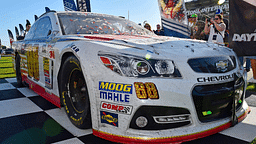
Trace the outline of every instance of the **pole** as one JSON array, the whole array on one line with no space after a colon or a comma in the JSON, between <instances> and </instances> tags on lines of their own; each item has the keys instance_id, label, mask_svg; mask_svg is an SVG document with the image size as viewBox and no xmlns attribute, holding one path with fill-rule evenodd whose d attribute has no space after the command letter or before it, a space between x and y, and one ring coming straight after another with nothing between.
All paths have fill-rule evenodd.
<instances>
[{"instance_id":1,"label":"pole","mask_svg":"<svg viewBox=\"0 0 256 144\"><path fill-rule=\"evenodd\" d=\"M128 21L129 19L129 9L128 11Z\"/></svg>"}]
</instances>

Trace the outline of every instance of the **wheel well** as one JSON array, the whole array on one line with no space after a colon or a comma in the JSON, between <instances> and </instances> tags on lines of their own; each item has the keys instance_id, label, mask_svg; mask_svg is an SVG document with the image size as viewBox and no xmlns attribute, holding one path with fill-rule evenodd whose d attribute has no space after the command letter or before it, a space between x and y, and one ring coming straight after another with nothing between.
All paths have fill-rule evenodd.
<instances>
[{"instance_id":1,"label":"wheel well","mask_svg":"<svg viewBox=\"0 0 256 144\"><path fill-rule=\"evenodd\" d=\"M62 55L60 68L58 72L57 78L58 84L59 94L61 98L60 88L59 87L60 83L61 71L63 64L67 58L71 56L76 56L71 52L67 52Z\"/></svg>"}]
</instances>

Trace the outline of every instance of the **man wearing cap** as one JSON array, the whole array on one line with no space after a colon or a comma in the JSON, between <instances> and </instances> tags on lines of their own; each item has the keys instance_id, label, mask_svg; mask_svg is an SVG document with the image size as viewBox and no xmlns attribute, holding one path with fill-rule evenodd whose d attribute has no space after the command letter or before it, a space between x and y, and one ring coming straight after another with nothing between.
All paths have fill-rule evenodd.
<instances>
[{"instance_id":1,"label":"man wearing cap","mask_svg":"<svg viewBox=\"0 0 256 144\"><path fill-rule=\"evenodd\" d=\"M192 15L188 17L189 25L190 27L194 27L196 25L197 19L197 14L192 14Z\"/></svg>"},{"instance_id":2,"label":"man wearing cap","mask_svg":"<svg viewBox=\"0 0 256 144\"><path fill-rule=\"evenodd\" d=\"M153 32L157 35L164 36L164 33L160 26L160 24L157 24L157 30L156 30Z\"/></svg>"},{"instance_id":3,"label":"man wearing cap","mask_svg":"<svg viewBox=\"0 0 256 144\"><path fill-rule=\"evenodd\" d=\"M188 20L190 29L190 33L191 33L190 37L193 38L195 28L197 21L197 17L198 19L197 14L192 14L192 15L188 17Z\"/></svg>"},{"instance_id":4,"label":"man wearing cap","mask_svg":"<svg viewBox=\"0 0 256 144\"><path fill-rule=\"evenodd\" d=\"M21 35L21 36L25 37L25 36L28 32L31 27L30 21L29 23L27 20L26 26L26 30L23 31Z\"/></svg>"}]
</instances>

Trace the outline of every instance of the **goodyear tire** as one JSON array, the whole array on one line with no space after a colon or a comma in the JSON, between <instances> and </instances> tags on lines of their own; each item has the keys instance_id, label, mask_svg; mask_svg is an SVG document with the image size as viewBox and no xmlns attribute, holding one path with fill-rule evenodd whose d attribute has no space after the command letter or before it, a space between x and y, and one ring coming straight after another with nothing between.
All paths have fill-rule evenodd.
<instances>
[{"instance_id":1,"label":"goodyear tire","mask_svg":"<svg viewBox=\"0 0 256 144\"><path fill-rule=\"evenodd\" d=\"M18 87L22 87L23 86L21 73L20 66L20 57L18 53L15 58L16 72L17 86Z\"/></svg>"},{"instance_id":2,"label":"goodyear tire","mask_svg":"<svg viewBox=\"0 0 256 144\"><path fill-rule=\"evenodd\" d=\"M80 64L78 60L75 56L70 56L70 57L66 59L62 66L60 78L61 78L60 85L61 102L64 107L66 113L71 122L77 127L81 129L87 128L91 128L91 118L90 107L89 96L85 80L82 71Z\"/></svg>"}]
</instances>

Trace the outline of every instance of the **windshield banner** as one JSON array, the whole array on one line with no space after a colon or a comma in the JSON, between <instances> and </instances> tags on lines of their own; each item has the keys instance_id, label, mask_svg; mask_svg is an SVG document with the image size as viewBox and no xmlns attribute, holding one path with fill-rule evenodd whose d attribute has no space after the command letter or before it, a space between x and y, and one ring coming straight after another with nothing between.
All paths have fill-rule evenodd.
<instances>
[{"instance_id":1,"label":"windshield banner","mask_svg":"<svg viewBox=\"0 0 256 144\"><path fill-rule=\"evenodd\" d=\"M235 51L238 56L256 56L256 5L256 1L248 0L231 0L230 3L230 38L229 36L230 48L231 48Z\"/></svg>"}]
</instances>

